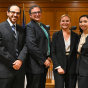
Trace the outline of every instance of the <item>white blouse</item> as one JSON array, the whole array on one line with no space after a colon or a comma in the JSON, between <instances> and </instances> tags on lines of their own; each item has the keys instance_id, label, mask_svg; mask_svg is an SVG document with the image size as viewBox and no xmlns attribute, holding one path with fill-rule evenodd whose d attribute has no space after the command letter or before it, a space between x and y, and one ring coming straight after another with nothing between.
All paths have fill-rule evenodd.
<instances>
[{"instance_id":1,"label":"white blouse","mask_svg":"<svg viewBox=\"0 0 88 88\"><path fill-rule=\"evenodd\" d=\"M70 52L70 36L66 42L64 37L64 40L65 44L65 48L66 52Z\"/></svg>"},{"instance_id":2,"label":"white blouse","mask_svg":"<svg viewBox=\"0 0 88 88\"><path fill-rule=\"evenodd\" d=\"M81 36L80 41L78 47L78 52L81 52L81 48L84 43L86 42L86 38L88 35L88 34L84 34L84 32Z\"/></svg>"}]
</instances>

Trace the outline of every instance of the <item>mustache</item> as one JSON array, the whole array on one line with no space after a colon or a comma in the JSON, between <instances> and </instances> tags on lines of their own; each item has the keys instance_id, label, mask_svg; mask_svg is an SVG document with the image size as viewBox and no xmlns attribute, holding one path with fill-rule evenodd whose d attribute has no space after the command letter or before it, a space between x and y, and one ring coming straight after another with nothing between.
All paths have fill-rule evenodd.
<instances>
[{"instance_id":1,"label":"mustache","mask_svg":"<svg viewBox=\"0 0 88 88\"><path fill-rule=\"evenodd\" d=\"M18 18L18 16L14 16L12 17Z\"/></svg>"}]
</instances>

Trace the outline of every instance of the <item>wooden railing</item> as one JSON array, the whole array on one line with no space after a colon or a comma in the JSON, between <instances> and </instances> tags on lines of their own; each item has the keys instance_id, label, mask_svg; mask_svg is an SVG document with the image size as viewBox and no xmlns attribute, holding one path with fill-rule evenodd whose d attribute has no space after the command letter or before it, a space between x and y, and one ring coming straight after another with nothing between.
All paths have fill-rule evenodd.
<instances>
[{"instance_id":1,"label":"wooden railing","mask_svg":"<svg viewBox=\"0 0 88 88\"><path fill-rule=\"evenodd\" d=\"M51 60L50 66L47 73L46 84L46 88L55 88L55 85L53 77L54 77L53 74L53 64Z\"/></svg>"},{"instance_id":2,"label":"wooden railing","mask_svg":"<svg viewBox=\"0 0 88 88\"><path fill-rule=\"evenodd\" d=\"M53 74L52 73L53 69L53 65L51 60L50 66L48 70L47 75L46 83L51 83Z\"/></svg>"}]
</instances>

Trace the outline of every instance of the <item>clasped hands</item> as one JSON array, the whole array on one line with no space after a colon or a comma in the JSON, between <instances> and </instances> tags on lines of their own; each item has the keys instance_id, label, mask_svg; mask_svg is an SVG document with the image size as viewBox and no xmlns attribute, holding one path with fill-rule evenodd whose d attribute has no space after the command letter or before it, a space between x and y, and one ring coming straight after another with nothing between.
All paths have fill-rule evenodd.
<instances>
[{"instance_id":1,"label":"clasped hands","mask_svg":"<svg viewBox=\"0 0 88 88\"><path fill-rule=\"evenodd\" d=\"M17 60L13 63L13 67L15 70L19 70L22 64L22 61L21 60Z\"/></svg>"},{"instance_id":2,"label":"clasped hands","mask_svg":"<svg viewBox=\"0 0 88 88\"><path fill-rule=\"evenodd\" d=\"M46 67L46 68L50 66L51 58L49 56L44 63L44 64Z\"/></svg>"}]
</instances>

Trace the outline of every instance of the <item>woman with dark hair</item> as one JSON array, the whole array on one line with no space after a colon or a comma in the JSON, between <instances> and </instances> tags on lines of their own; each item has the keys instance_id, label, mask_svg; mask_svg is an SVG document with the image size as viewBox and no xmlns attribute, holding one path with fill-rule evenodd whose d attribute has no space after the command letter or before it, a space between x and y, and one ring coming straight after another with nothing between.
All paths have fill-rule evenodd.
<instances>
[{"instance_id":1,"label":"woman with dark hair","mask_svg":"<svg viewBox=\"0 0 88 88\"><path fill-rule=\"evenodd\" d=\"M78 88L88 88L88 15L82 15L79 19L79 26L82 30L83 31L80 37L79 46L78 44L78 49L79 55L77 63L77 71L76 71L78 75Z\"/></svg>"},{"instance_id":2,"label":"woman with dark hair","mask_svg":"<svg viewBox=\"0 0 88 88\"><path fill-rule=\"evenodd\" d=\"M83 32L84 31L80 28L79 27L80 31L81 35Z\"/></svg>"}]
</instances>

